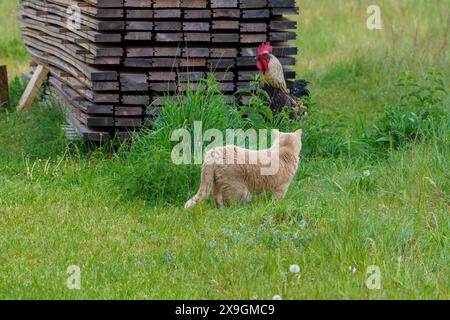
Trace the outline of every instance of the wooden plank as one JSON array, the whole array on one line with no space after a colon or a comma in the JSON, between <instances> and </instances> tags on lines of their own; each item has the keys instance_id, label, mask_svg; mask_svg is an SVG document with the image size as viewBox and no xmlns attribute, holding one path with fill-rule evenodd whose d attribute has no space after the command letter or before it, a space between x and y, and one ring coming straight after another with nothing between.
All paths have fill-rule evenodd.
<instances>
[{"instance_id":1,"label":"wooden plank","mask_svg":"<svg viewBox=\"0 0 450 320\"><path fill-rule=\"evenodd\" d=\"M296 33L294 32L290 32L279 31L275 32L270 32L269 36L269 40L273 42L278 41L283 41L294 40L296 37Z\"/></svg>"},{"instance_id":2,"label":"wooden plank","mask_svg":"<svg viewBox=\"0 0 450 320\"><path fill-rule=\"evenodd\" d=\"M48 69L41 65L38 66L34 71L33 75L28 84L16 108L18 112L19 111L30 108L42 85L47 78L48 73Z\"/></svg>"},{"instance_id":3,"label":"wooden plank","mask_svg":"<svg viewBox=\"0 0 450 320\"><path fill-rule=\"evenodd\" d=\"M245 9L261 8L265 8L267 5L267 0L239 0L239 7Z\"/></svg>"},{"instance_id":4,"label":"wooden plank","mask_svg":"<svg viewBox=\"0 0 450 320\"><path fill-rule=\"evenodd\" d=\"M234 58L238 56L238 50L234 48L210 48L210 57L213 58Z\"/></svg>"},{"instance_id":5,"label":"wooden plank","mask_svg":"<svg viewBox=\"0 0 450 320\"><path fill-rule=\"evenodd\" d=\"M201 32L205 31L206 32L210 30L210 24L207 22L184 22L183 25L183 30L186 31L197 31Z\"/></svg>"},{"instance_id":6,"label":"wooden plank","mask_svg":"<svg viewBox=\"0 0 450 320\"><path fill-rule=\"evenodd\" d=\"M214 20L212 23L212 29L215 30L239 30L240 26L240 22L237 20Z\"/></svg>"},{"instance_id":7,"label":"wooden plank","mask_svg":"<svg viewBox=\"0 0 450 320\"><path fill-rule=\"evenodd\" d=\"M7 106L9 102L8 87L8 83L7 66L5 65L0 65L0 107L5 107Z\"/></svg>"},{"instance_id":8,"label":"wooden plank","mask_svg":"<svg viewBox=\"0 0 450 320\"><path fill-rule=\"evenodd\" d=\"M77 134L86 140L99 142L106 141L110 140L111 138L109 132L90 129L83 125L77 118L74 113L74 109L70 109L67 114L67 118L70 124L74 127L77 132Z\"/></svg>"},{"instance_id":9,"label":"wooden plank","mask_svg":"<svg viewBox=\"0 0 450 320\"><path fill-rule=\"evenodd\" d=\"M212 10L214 19L215 18L233 18L237 19L240 18L241 13L239 9L215 9L213 10Z\"/></svg>"},{"instance_id":10,"label":"wooden plank","mask_svg":"<svg viewBox=\"0 0 450 320\"><path fill-rule=\"evenodd\" d=\"M121 88L123 92L136 91L147 91L149 88L147 81L148 77L146 73L142 72L143 73L122 73L120 74L120 78Z\"/></svg>"},{"instance_id":11,"label":"wooden plank","mask_svg":"<svg viewBox=\"0 0 450 320\"><path fill-rule=\"evenodd\" d=\"M152 10L143 10L145 9L135 10L129 9L127 10L126 11L126 15L128 19L153 19L154 15L154 11Z\"/></svg>"},{"instance_id":12,"label":"wooden plank","mask_svg":"<svg viewBox=\"0 0 450 320\"><path fill-rule=\"evenodd\" d=\"M147 95L133 95L127 94L122 96L122 102L123 104L132 105L148 105L150 101L150 97Z\"/></svg>"},{"instance_id":13,"label":"wooden plank","mask_svg":"<svg viewBox=\"0 0 450 320\"><path fill-rule=\"evenodd\" d=\"M284 42L282 43L276 43L273 48L273 54L278 57L281 56L295 55L298 53L298 49L294 46ZM241 56L246 57L255 57L258 47L256 46L245 47L243 46L240 50L240 52Z\"/></svg>"},{"instance_id":14,"label":"wooden plank","mask_svg":"<svg viewBox=\"0 0 450 320\"><path fill-rule=\"evenodd\" d=\"M299 13L297 8L273 8L271 11L272 15L276 16L289 15L296 15Z\"/></svg>"},{"instance_id":15,"label":"wooden plank","mask_svg":"<svg viewBox=\"0 0 450 320\"><path fill-rule=\"evenodd\" d=\"M243 10L242 14L242 18L245 19L258 19L269 18L270 16L270 11L267 9L251 9L247 10Z\"/></svg>"},{"instance_id":16,"label":"wooden plank","mask_svg":"<svg viewBox=\"0 0 450 320\"><path fill-rule=\"evenodd\" d=\"M150 71L148 78L149 81L176 81L177 77L177 76L176 72L170 71Z\"/></svg>"},{"instance_id":17,"label":"wooden plank","mask_svg":"<svg viewBox=\"0 0 450 320\"><path fill-rule=\"evenodd\" d=\"M151 21L129 21L125 22L125 28L126 30L135 31L144 31L148 32L153 30L153 22Z\"/></svg>"},{"instance_id":18,"label":"wooden plank","mask_svg":"<svg viewBox=\"0 0 450 320\"><path fill-rule=\"evenodd\" d=\"M178 21L155 21L154 23L154 27L156 31L181 31L182 29L182 23Z\"/></svg>"},{"instance_id":19,"label":"wooden plank","mask_svg":"<svg viewBox=\"0 0 450 320\"><path fill-rule=\"evenodd\" d=\"M238 0L211 0L211 8L237 8L238 6Z\"/></svg>"},{"instance_id":20,"label":"wooden plank","mask_svg":"<svg viewBox=\"0 0 450 320\"><path fill-rule=\"evenodd\" d=\"M241 34L240 38L240 42L243 43L261 43L267 41L267 35L264 33L260 34Z\"/></svg>"},{"instance_id":21,"label":"wooden plank","mask_svg":"<svg viewBox=\"0 0 450 320\"><path fill-rule=\"evenodd\" d=\"M204 79L206 74L203 72L181 72L180 75L180 81L183 82L188 82L199 81L200 79Z\"/></svg>"},{"instance_id":22,"label":"wooden plank","mask_svg":"<svg viewBox=\"0 0 450 320\"><path fill-rule=\"evenodd\" d=\"M114 109L114 115L117 116L142 116L144 111L142 107L124 106L115 106Z\"/></svg>"},{"instance_id":23,"label":"wooden plank","mask_svg":"<svg viewBox=\"0 0 450 320\"><path fill-rule=\"evenodd\" d=\"M153 35L152 32L126 32L124 38L124 40L129 41L150 41L153 39ZM158 41L162 41L160 40L157 38Z\"/></svg>"},{"instance_id":24,"label":"wooden plank","mask_svg":"<svg viewBox=\"0 0 450 320\"><path fill-rule=\"evenodd\" d=\"M185 8L206 8L208 5L208 0L182 0L182 7Z\"/></svg>"},{"instance_id":25,"label":"wooden plank","mask_svg":"<svg viewBox=\"0 0 450 320\"><path fill-rule=\"evenodd\" d=\"M156 8L179 8L181 4L181 1L179 0L153 0L153 7Z\"/></svg>"},{"instance_id":26,"label":"wooden plank","mask_svg":"<svg viewBox=\"0 0 450 320\"><path fill-rule=\"evenodd\" d=\"M211 42L211 34L209 33L184 33L184 41L189 43L190 42Z\"/></svg>"},{"instance_id":27,"label":"wooden plank","mask_svg":"<svg viewBox=\"0 0 450 320\"><path fill-rule=\"evenodd\" d=\"M192 58L199 57L209 57L210 53L210 52L209 48L183 48L182 51L182 56L185 57L194 57Z\"/></svg>"},{"instance_id":28,"label":"wooden plank","mask_svg":"<svg viewBox=\"0 0 450 320\"><path fill-rule=\"evenodd\" d=\"M123 0L83 0L86 2L101 8L113 8L122 7L123 3Z\"/></svg>"},{"instance_id":29,"label":"wooden plank","mask_svg":"<svg viewBox=\"0 0 450 320\"><path fill-rule=\"evenodd\" d=\"M213 43L238 43L239 41L239 34L237 33L213 33L212 35L212 39L211 39Z\"/></svg>"},{"instance_id":30,"label":"wooden plank","mask_svg":"<svg viewBox=\"0 0 450 320\"><path fill-rule=\"evenodd\" d=\"M273 30L281 30L296 29L297 25L297 22L292 20L284 19L280 20L275 20L270 22L270 29Z\"/></svg>"},{"instance_id":31,"label":"wooden plank","mask_svg":"<svg viewBox=\"0 0 450 320\"><path fill-rule=\"evenodd\" d=\"M274 8L294 8L295 6L295 0L269 0L269 7Z\"/></svg>"},{"instance_id":32,"label":"wooden plank","mask_svg":"<svg viewBox=\"0 0 450 320\"><path fill-rule=\"evenodd\" d=\"M206 9L198 9L196 10L187 9L183 10L183 18L188 20L193 19L202 19L209 20L211 17L211 11Z\"/></svg>"},{"instance_id":33,"label":"wooden plank","mask_svg":"<svg viewBox=\"0 0 450 320\"><path fill-rule=\"evenodd\" d=\"M241 22L240 25L240 29L241 33L265 33L267 30L267 24L265 23L245 22Z\"/></svg>"},{"instance_id":34,"label":"wooden plank","mask_svg":"<svg viewBox=\"0 0 450 320\"><path fill-rule=\"evenodd\" d=\"M123 5L125 6L123 7L130 7L137 8L135 7L144 8L152 8L152 4L153 5L151 0L146 1L138 0L122 0L124 1Z\"/></svg>"},{"instance_id":35,"label":"wooden plank","mask_svg":"<svg viewBox=\"0 0 450 320\"><path fill-rule=\"evenodd\" d=\"M174 18L181 18L182 11L179 9L161 9L157 10L154 10L154 17L155 19Z\"/></svg>"},{"instance_id":36,"label":"wooden plank","mask_svg":"<svg viewBox=\"0 0 450 320\"><path fill-rule=\"evenodd\" d=\"M114 123L115 127L129 127L127 128L136 127L141 127L143 123L143 119L141 118L115 118Z\"/></svg>"}]
</instances>

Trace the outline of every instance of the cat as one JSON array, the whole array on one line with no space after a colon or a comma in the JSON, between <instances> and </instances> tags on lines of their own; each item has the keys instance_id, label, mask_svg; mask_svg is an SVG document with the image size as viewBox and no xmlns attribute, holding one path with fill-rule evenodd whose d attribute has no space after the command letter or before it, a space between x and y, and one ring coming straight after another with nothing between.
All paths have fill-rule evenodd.
<instances>
[{"instance_id":1,"label":"cat","mask_svg":"<svg viewBox=\"0 0 450 320\"><path fill-rule=\"evenodd\" d=\"M216 204L221 209L225 203L238 202L242 203L250 200L252 194L258 194L264 192L272 193L276 198L283 198L298 169L299 157L302 146L302 128L292 133L283 133L273 128L272 133L274 137L272 147L264 150L250 150L231 145L214 148L206 153L205 160L202 168L200 188L196 195L185 203L185 209L196 207L197 203L208 198L211 193L213 194Z\"/></svg>"}]
</instances>

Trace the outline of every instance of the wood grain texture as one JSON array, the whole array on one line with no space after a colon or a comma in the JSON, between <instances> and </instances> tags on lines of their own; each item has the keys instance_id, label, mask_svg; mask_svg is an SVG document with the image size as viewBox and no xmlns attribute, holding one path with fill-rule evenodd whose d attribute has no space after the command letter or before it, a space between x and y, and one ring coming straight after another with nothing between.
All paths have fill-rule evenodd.
<instances>
[{"instance_id":1,"label":"wood grain texture","mask_svg":"<svg viewBox=\"0 0 450 320\"><path fill-rule=\"evenodd\" d=\"M8 79L7 66L5 65L0 65L0 107L5 107L7 106L9 102L8 87Z\"/></svg>"},{"instance_id":2,"label":"wood grain texture","mask_svg":"<svg viewBox=\"0 0 450 320\"><path fill-rule=\"evenodd\" d=\"M30 108L40 89L42 85L47 78L48 73L48 69L42 65L38 65L33 74L21 98L20 99L16 108L18 112L19 111Z\"/></svg>"}]
</instances>

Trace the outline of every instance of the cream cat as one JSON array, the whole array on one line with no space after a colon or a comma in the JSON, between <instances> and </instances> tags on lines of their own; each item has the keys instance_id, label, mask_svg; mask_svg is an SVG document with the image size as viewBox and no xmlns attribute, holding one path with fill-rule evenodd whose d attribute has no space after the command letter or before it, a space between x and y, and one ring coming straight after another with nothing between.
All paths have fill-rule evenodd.
<instances>
[{"instance_id":1,"label":"cream cat","mask_svg":"<svg viewBox=\"0 0 450 320\"><path fill-rule=\"evenodd\" d=\"M207 198L212 193L218 207L222 207L225 203L229 203L234 201L243 202L250 200L250 194L258 194L262 192L269 192L280 198L284 197L293 178L298 168L299 156L302 146L302 130L300 129L293 133L282 133L275 129L273 131L274 141L271 148L263 150L250 150L231 145L215 148L207 152L202 170L200 187L198 193L185 204L185 208L192 208L199 202Z\"/></svg>"}]
</instances>

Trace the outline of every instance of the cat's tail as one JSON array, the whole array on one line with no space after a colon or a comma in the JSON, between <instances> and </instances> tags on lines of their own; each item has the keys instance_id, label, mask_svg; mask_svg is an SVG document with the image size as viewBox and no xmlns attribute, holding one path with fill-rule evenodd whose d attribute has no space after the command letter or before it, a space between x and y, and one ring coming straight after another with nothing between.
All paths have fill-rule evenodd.
<instances>
[{"instance_id":1,"label":"cat's tail","mask_svg":"<svg viewBox=\"0 0 450 320\"><path fill-rule=\"evenodd\" d=\"M195 207L197 203L207 198L211 193L213 188L214 182L214 178L215 164L205 164L202 169L201 176L201 181L199 190L196 195L186 202L185 208L188 209Z\"/></svg>"}]
</instances>

